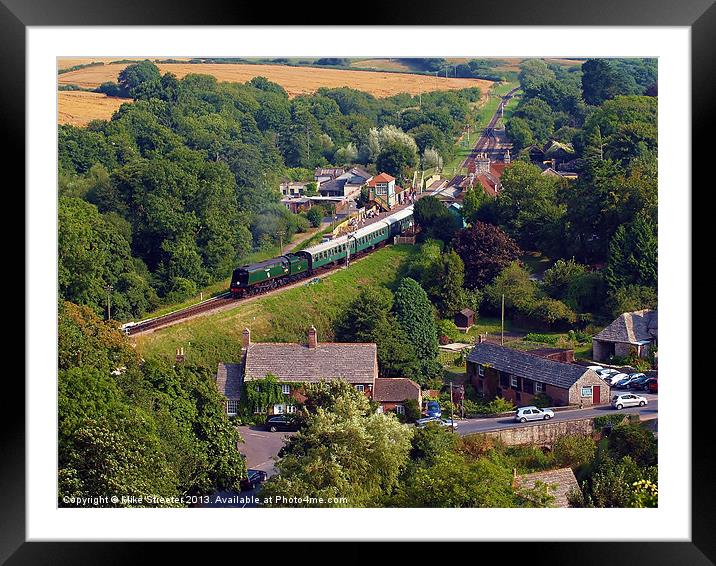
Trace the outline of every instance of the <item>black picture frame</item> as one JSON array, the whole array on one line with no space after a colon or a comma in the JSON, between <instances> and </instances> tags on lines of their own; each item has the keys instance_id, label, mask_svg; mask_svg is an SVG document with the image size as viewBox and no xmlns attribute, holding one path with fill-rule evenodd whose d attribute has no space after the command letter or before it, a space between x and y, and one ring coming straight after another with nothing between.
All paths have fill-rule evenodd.
<instances>
[{"instance_id":1,"label":"black picture frame","mask_svg":"<svg viewBox=\"0 0 716 566\"><path fill-rule=\"evenodd\" d=\"M714 71L716 36L716 7L711 0L615 0L499 1L441 0L439 7L424 0L401 0L386 4L372 0L362 3L359 10L332 11L326 18L317 18L307 3L279 4L216 1L192 2L181 0L107 1L101 4L78 0L0 0L0 77L12 77L12 84L0 89L0 129L11 142L3 153L7 163L24 164L25 118L25 39L27 26L112 25L209 25L314 24L320 21L349 21L354 25L430 25L689 26L692 33L692 124L693 180L706 179L713 146L709 141L714 125L712 101L716 100L716 78ZM521 556L533 564L665 564L702 565L716 563L715 479L710 448L713 444L707 401L714 390L713 378L708 374L692 397L692 542L487 543L507 561ZM25 388L17 374L4 376L4 398L20 411L11 414L4 403L0 419L0 562L13 566L24 564L118 564L142 562L157 551L164 563L187 553L186 545L135 543L75 543L25 542ZM203 563L214 553L228 550L224 545L211 549L202 544ZM376 556L369 544L354 551L355 558ZM709 223L704 209L693 217L692 226ZM290 552L305 555L305 551L292 542ZM680 379L691 379L692 368L686 368ZM596 536L608 537L610 529L605 529ZM18 210L24 210L23 199L19 198ZM691 191L685 178L685 190Z\"/></svg>"}]
</instances>

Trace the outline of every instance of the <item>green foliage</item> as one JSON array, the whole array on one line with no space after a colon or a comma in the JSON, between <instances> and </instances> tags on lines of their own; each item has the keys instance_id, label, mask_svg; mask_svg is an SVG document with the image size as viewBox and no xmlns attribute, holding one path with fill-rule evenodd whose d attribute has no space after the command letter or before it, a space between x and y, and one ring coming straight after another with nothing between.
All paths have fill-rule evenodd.
<instances>
[{"instance_id":1,"label":"green foliage","mask_svg":"<svg viewBox=\"0 0 716 566\"><path fill-rule=\"evenodd\" d=\"M437 322L437 331L439 337L445 336L453 342L459 341L461 337L461 333L453 321L448 319L442 319Z\"/></svg>"},{"instance_id":2,"label":"green foliage","mask_svg":"<svg viewBox=\"0 0 716 566\"><path fill-rule=\"evenodd\" d=\"M418 359L425 361L433 361L437 355L437 333L435 322L434 309L429 300L427 295L418 282L411 278L403 278L395 294L394 310L397 322L404 331L415 350Z\"/></svg>"},{"instance_id":3,"label":"green foliage","mask_svg":"<svg viewBox=\"0 0 716 566\"><path fill-rule=\"evenodd\" d=\"M265 378L245 381L242 388L241 401L243 412L248 414L257 412L265 414L271 405L282 403L292 400L282 393L282 387L275 375L271 374L267 374Z\"/></svg>"},{"instance_id":4,"label":"green foliage","mask_svg":"<svg viewBox=\"0 0 716 566\"><path fill-rule=\"evenodd\" d=\"M417 200L414 206L414 213L415 223L421 228L420 239L425 240L433 239L448 243L452 238L458 228L456 219L438 199L430 195Z\"/></svg>"},{"instance_id":5,"label":"green foliage","mask_svg":"<svg viewBox=\"0 0 716 566\"><path fill-rule=\"evenodd\" d=\"M577 434L571 434L559 437L553 447L554 457L557 463L562 467L568 467L576 468L582 466L591 462L596 452L596 446L594 440L588 436Z\"/></svg>"},{"instance_id":6,"label":"green foliage","mask_svg":"<svg viewBox=\"0 0 716 566\"><path fill-rule=\"evenodd\" d=\"M622 313L645 309L657 309L658 299L656 290L651 287L633 285L629 285L618 289L609 297L610 314L615 317L620 316Z\"/></svg>"},{"instance_id":7,"label":"green foliage","mask_svg":"<svg viewBox=\"0 0 716 566\"><path fill-rule=\"evenodd\" d=\"M453 241L453 247L464 263L465 269L465 285L470 289L480 288L489 283L506 267L520 255L521 251L517 244L504 232L496 226L478 221L468 228L459 231Z\"/></svg>"},{"instance_id":8,"label":"green foliage","mask_svg":"<svg viewBox=\"0 0 716 566\"><path fill-rule=\"evenodd\" d=\"M158 496L169 497L211 493L217 490L237 490L246 467L236 447L240 437L225 415L223 400L217 391L210 371L191 366L172 366L162 361L140 360L125 338L115 327L96 318L88 308L65 303L60 306L59 335L58 427L59 500L61 505L75 505L64 497ZM181 502L121 501L104 503L100 506L178 506Z\"/></svg>"},{"instance_id":9,"label":"green foliage","mask_svg":"<svg viewBox=\"0 0 716 566\"><path fill-rule=\"evenodd\" d=\"M529 272L517 262L512 262L504 268L484 290L486 303L493 312L500 313L503 294L506 313L529 312L536 303L538 290L536 283L531 281Z\"/></svg>"},{"instance_id":10,"label":"green foliage","mask_svg":"<svg viewBox=\"0 0 716 566\"><path fill-rule=\"evenodd\" d=\"M407 464L413 430L401 424L392 414L377 414L371 410L365 397L355 396L355 389L344 383L339 386L330 409L318 407L314 413L309 413L301 430L287 441L284 450L285 454L277 465L281 474L268 480L261 489L263 497L290 496L300 499L295 502L278 502L278 506L317 507L376 507L396 487L400 474ZM303 497L323 498L324 502L307 503ZM343 500L328 502L328 498L347 498Z\"/></svg>"},{"instance_id":11,"label":"green foliage","mask_svg":"<svg viewBox=\"0 0 716 566\"><path fill-rule=\"evenodd\" d=\"M608 263L605 273L605 279L611 292L632 285L656 288L658 269L658 248L657 225L641 214L630 225L619 225L610 242Z\"/></svg>"},{"instance_id":12,"label":"green foliage","mask_svg":"<svg viewBox=\"0 0 716 566\"><path fill-rule=\"evenodd\" d=\"M560 337L558 335L554 335L534 333L529 333L523 338L527 341L556 345Z\"/></svg>"},{"instance_id":13,"label":"green foliage","mask_svg":"<svg viewBox=\"0 0 716 566\"><path fill-rule=\"evenodd\" d=\"M617 457L622 457L629 456L638 464L643 467L656 465L657 459L657 442L652 432L638 424L621 424L613 428L609 436L609 446L610 452Z\"/></svg>"},{"instance_id":14,"label":"green foliage","mask_svg":"<svg viewBox=\"0 0 716 566\"><path fill-rule=\"evenodd\" d=\"M323 215L321 209L317 207L313 207L307 211L306 216L312 227L316 228L320 226L323 218Z\"/></svg>"},{"instance_id":15,"label":"green foliage","mask_svg":"<svg viewBox=\"0 0 716 566\"><path fill-rule=\"evenodd\" d=\"M421 417L421 409L416 399L405 399L402 403L404 410L402 421L410 423L414 422Z\"/></svg>"}]
</instances>

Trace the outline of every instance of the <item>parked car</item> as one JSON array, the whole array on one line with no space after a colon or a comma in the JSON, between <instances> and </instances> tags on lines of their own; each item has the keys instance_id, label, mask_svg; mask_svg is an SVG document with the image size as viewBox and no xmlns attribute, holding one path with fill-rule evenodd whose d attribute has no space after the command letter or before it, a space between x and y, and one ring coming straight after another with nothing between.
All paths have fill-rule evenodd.
<instances>
[{"instance_id":1,"label":"parked car","mask_svg":"<svg viewBox=\"0 0 716 566\"><path fill-rule=\"evenodd\" d=\"M611 401L611 406L619 410L625 407L636 406L643 406L648 404L648 400L644 397L635 394L627 393L628 394L614 395Z\"/></svg>"},{"instance_id":2,"label":"parked car","mask_svg":"<svg viewBox=\"0 0 716 566\"><path fill-rule=\"evenodd\" d=\"M605 379L605 380L610 386L615 387L618 382L624 379L628 378L628 375L624 373L618 373L610 376Z\"/></svg>"},{"instance_id":3,"label":"parked car","mask_svg":"<svg viewBox=\"0 0 716 566\"><path fill-rule=\"evenodd\" d=\"M620 373L619 371L612 368L606 368L608 369L597 370L597 374L603 379L605 380L615 375Z\"/></svg>"},{"instance_id":4,"label":"parked car","mask_svg":"<svg viewBox=\"0 0 716 566\"><path fill-rule=\"evenodd\" d=\"M438 417L438 418L442 416L440 405L437 401L428 401L426 408L427 409L426 413L428 417Z\"/></svg>"},{"instance_id":5,"label":"parked car","mask_svg":"<svg viewBox=\"0 0 716 566\"><path fill-rule=\"evenodd\" d=\"M282 431L294 431L298 430L298 422L293 416L285 414L279 415L268 415L266 422L266 429L271 432Z\"/></svg>"},{"instance_id":6,"label":"parked car","mask_svg":"<svg viewBox=\"0 0 716 566\"><path fill-rule=\"evenodd\" d=\"M524 423L529 420L548 420L554 417L554 412L550 409L541 409L534 406L530 406L526 407L518 408L515 414L515 421Z\"/></svg>"},{"instance_id":7,"label":"parked car","mask_svg":"<svg viewBox=\"0 0 716 566\"><path fill-rule=\"evenodd\" d=\"M650 378L643 374L635 374L635 378L627 384L627 388L631 390L637 389L642 390L645 382Z\"/></svg>"},{"instance_id":8,"label":"parked car","mask_svg":"<svg viewBox=\"0 0 716 566\"><path fill-rule=\"evenodd\" d=\"M612 386L618 389L629 389L630 385L636 381L639 378L637 374L632 374L615 383L617 384Z\"/></svg>"},{"instance_id":9,"label":"parked car","mask_svg":"<svg viewBox=\"0 0 716 566\"><path fill-rule=\"evenodd\" d=\"M657 378L650 378L647 382L646 386L648 391L652 393L658 393L658 382Z\"/></svg>"},{"instance_id":10,"label":"parked car","mask_svg":"<svg viewBox=\"0 0 716 566\"><path fill-rule=\"evenodd\" d=\"M448 419L444 419L437 417L425 417L427 418L418 419L416 422L416 426L419 428L423 428L427 426L432 423L441 426L446 427L450 427L452 424L452 428L455 429L458 427L458 423L453 420L452 422Z\"/></svg>"},{"instance_id":11,"label":"parked car","mask_svg":"<svg viewBox=\"0 0 716 566\"><path fill-rule=\"evenodd\" d=\"M591 369L598 373L605 371L607 371L602 366L598 365L591 365L586 367L589 369Z\"/></svg>"},{"instance_id":12,"label":"parked car","mask_svg":"<svg viewBox=\"0 0 716 566\"><path fill-rule=\"evenodd\" d=\"M247 477L241 479L240 484L242 490L251 490L253 489L265 481L268 477L266 472L261 470L251 469L247 469Z\"/></svg>"}]
</instances>

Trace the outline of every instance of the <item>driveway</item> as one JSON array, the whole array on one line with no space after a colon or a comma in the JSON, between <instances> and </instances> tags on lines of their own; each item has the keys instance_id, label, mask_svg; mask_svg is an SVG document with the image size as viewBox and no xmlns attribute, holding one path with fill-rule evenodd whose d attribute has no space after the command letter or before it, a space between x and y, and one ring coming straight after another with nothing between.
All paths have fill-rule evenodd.
<instances>
[{"instance_id":1,"label":"driveway","mask_svg":"<svg viewBox=\"0 0 716 566\"><path fill-rule=\"evenodd\" d=\"M240 452L246 457L247 468L263 470L267 472L269 476L277 474L274 464L279 451L284 446L284 439L293 434L289 432L270 432L263 429L263 427L252 425L247 426L239 426L239 432L245 443L239 443L237 447Z\"/></svg>"}]
</instances>

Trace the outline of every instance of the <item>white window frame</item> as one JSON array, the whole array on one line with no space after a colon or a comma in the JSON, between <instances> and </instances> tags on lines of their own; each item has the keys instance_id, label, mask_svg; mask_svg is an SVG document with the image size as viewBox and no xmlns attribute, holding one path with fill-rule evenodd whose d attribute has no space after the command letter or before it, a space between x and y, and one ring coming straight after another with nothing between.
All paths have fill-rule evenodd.
<instances>
[{"instance_id":1,"label":"white window frame","mask_svg":"<svg viewBox=\"0 0 716 566\"><path fill-rule=\"evenodd\" d=\"M535 393L541 393L545 391L545 387L543 383L541 382L535 381L534 384L534 389Z\"/></svg>"},{"instance_id":2,"label":"white window frame","mask_svg":"<svg viewBox=\"0 0 716 566\"><path fill-rule=\"evenodd\" d=\"M398 403L395 407L396 414L402 415L405 414L405 409L403 405L399 404Z\"/></svg>"},{"instance_id":3,"label":"white window frame","mask_svg":"<svg viewBox=\"0 0 716 566\"><path fill-rule=\"evenodd\" d=\"M478 367L478 375L482 377L484 376L484 367L482 364L478 364L477 369Z\"/></svg>"},{"instance_id":4,"label":"white window frame","mask_svg":"<svg viewBox=\"0 0 716 566\"><path fill-rule=\"evenodd\" d=\"M355 386L356 390L360 392L364 392L365 390L365 388L363 384L356 384Z\"/></svg>"},{"instance_id":5,"label":"white window frame","mask_svg":"<svg viewBox=\"0 0 716 566\"><path fill-rule=\"evenodd\" d=\"M226 409L227 415L232 416L236 416L234 415L238 414L239 402L238 400L232 400L230 399L226 401ZM234 411L231 411L232 404L235 409Z\"/></svg>"},{"instance_id":6,"label":"white window frame","mask_svg":"<svg viewBox=\"0 0 716 566\"><path fill-rule=\"evenodd\" d=\"M515 388L519 387L518 377L513 375L510 375L510 387L514 387Z\"/></svg>"},{"instance_id":7,"label":"white window frame","mask_svg":"<svg viewBox=\"0 0 716 566\"><path fill-rule=\"evenodd\" d=\"M296 409L297 410L295 405L290 404L286 406L286 413L288 414L292 414L296 413Z\"/></svg>"},{"instance_id":8,"label":"white window frame","mask_svg":"<svg viewBox=\"0 0 716 566\"><path fill-rule=\"evenodd\" d=\"M282 384L282 393L286 395L290 395L291 391L290 385L288 384Z\"/></svg>"}]
</instances>

